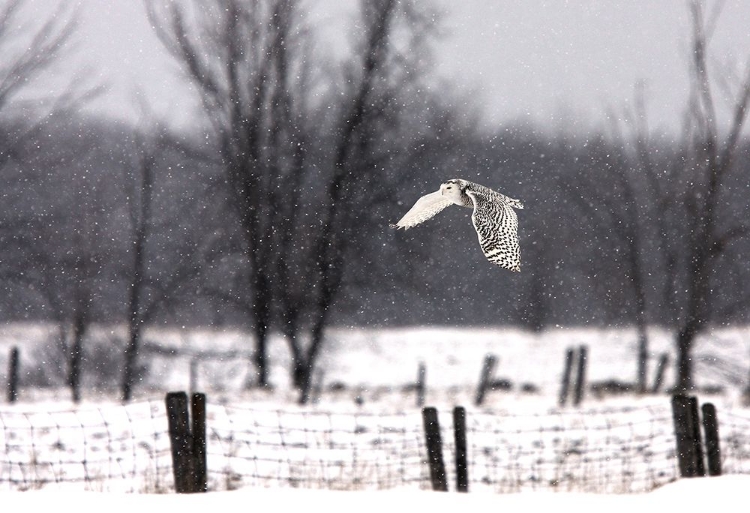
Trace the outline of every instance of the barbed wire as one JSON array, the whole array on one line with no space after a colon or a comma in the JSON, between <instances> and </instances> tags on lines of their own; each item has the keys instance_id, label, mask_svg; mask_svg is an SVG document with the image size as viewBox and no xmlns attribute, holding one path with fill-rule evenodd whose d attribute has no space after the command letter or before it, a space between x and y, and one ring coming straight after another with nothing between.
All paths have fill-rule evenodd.
<instances>
[{"instance_id":1,"label":"barbed wire","mask_svg":"<svg viewBox=\"0 0 750 513\"><path fill-rule=\"evenodd\" d=\"M430 482L421 411L396 414L326 412L300 409L261 409L243 405L207 404L207 457L209 490L222 490L246 487L292 487L352 490L406 488L430 489ZM512 492L530 490L568 490L604 493L621 493L647 491L678 478L671 410L667 400L665 404L600 410L562 410L543 413L473 410L466 412L469 491ZM52 487L102 491L167 492L174 490L166 408L160 400L123 406L81 407L71 411L41 412L0 411L0 446L5 451L0 464L0 490L24 490ZM750 473L750 412L718 411L725 473ZM451 411L439 411L446 467L452 489L455 482L453 429Z\"/></svg>"}]
</instances>

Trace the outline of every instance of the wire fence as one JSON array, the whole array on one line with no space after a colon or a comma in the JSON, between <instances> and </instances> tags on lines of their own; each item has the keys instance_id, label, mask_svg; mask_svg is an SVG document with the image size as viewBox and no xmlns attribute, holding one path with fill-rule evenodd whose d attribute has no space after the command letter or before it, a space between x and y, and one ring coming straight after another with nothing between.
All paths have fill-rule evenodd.
<instances>
[{"instance_id":1,"label":"wire fence","mask_svg":"<svg viewBox=\"0 0 750 513\"><path fill-rule=\"evenodd\" d=\"M207 457L209 490L221 490L248 487L291 487L353 490L405 488L431 489L421 411L392 415L291 410L264 410L242 405L207 404ZM678 478L671 409L667 400L664 405L600 410L563 410L543 414L467 411L469 491L510 492L530 490L570 490L603 493L621 493L647 491ZM82 407L73 411L41 412L0 411L0 445L5 450L0 466L0 490L25 490L52 487L101 491L168 492L174 490L166 408L161 401L153 401L123 406ZM724 473L750 473L750 413L743 411L719 411ZM455 483L453 430L450 412L439 412L449 483Z\"/></svg>"},{"instance_id":2,"label":"wire fence","mask_svg":"<svg viewBox=\"0 0 750 513\"><path fill-rule=\"evenodd\" d=\"M601 493L619 493L647 491L676 479L678 474L671 411L669 405L662 407L653 406L593 412L561 411L553 414L501 415L478 413L467 416L468 461L471 489L484 488L499 492L515 492L529 490L548 490L581 491Z\"/></svg>"},{"instance_id":3,"label":"wire fence","mask_svg":"<svg viewBox=\"0 0 750 513\"><path fill-rule=\"evenodd\" d=\"M0 468L0 490L24 490L39 489L51 486L96 491L116 491L139 492L168 491L172 488L172 464L165 408L160 402L152 401L123 406L85 407L70 411L30 412L0 411L0 445L4 452Z\"/></svg>"},{"instance_id":4,"label":"wire fence","mask_svg":"<svg viewBox=\"0 0 750 513\"><path fill-rule=\"evenodd\" d=\"M724 474L750 474L750 411L744 410L724 410L718 409L717 414L719 425L720 441L722 453L722 468Z\"/></svg>"},{"instance_id":5,"label":"wire fence","mask_svg":"<svg viewBox=\"0 0 750 513\"><path fill-rule=\"evenodd\" d=\"M425 456L424 437L420 412L393 415L329 413L293 411L259 411L249 408L226 406L208 407L208 465L209 487L214 489L233 488L244 486L293 487L355 490L366 489L386 489L404 487L430 488L428 470L424 464Z\"/></svg>"}]
</instances>

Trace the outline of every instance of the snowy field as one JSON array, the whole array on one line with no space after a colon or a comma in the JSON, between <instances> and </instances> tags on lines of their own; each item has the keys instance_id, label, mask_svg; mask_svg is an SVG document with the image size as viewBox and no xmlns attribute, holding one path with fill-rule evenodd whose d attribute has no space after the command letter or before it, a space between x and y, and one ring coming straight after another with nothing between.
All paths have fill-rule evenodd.
<instances>
[{"instance_id":1,"label":"snowy field","mask_svg":"<svg viewBox=\"0 0 750 513\"><path fill-rule=\"evenodd\" d=\"M408 387L415 382L420 361L426 365L427 404L446 407L471 405L485 354L494 354L499 358L494 377L511 380L513 390L489 394L486 406L491 409L504 408L540 410L554 406L559 389L565 352L568 347L588 346L588 382L599 382L613 379L633 383L636 373L636 340L635 331L562 328L551 329L539 334L514 329L428 328L402 329L333 329L329 334L318 365L323 374L318 376L323 395L317 406L325 410L360 408L394 413L412 408L415 397ZM249 360L252 350L247 334L232 330L172 330L147 330L146 345L141 361L148 366L148 373L136 390L136 397L161 399L166 390L189 390L192 361L196 389L208 393L213 401L228 402L241 401L274 408L294 403L296 395L289 387L289 352L283 339L271 339L270 350L272 391L243 391L243 384L253 380ZM696 382L703 390L723 386L722 402L734 404L746 383L750 366L750 328L716 329L700 338L694 352ZM52 345L56 333L53 327L13 324L0 327L0 372L5 372L10 347L21 347L22 371L40 372L39 348ZM668 387L673 381L674 349L670 334L661 330L652 330L648 382L652 382L658 356L666 351L671 357L664 381ZM120 356L123 345L123 330L104 328L93 331L90 337ZM57 406L65 405L68 394L65 390L23 390L22 397L35 402L53 398ZM85 401L94 403L110 401L117 392L84 390ZM48 350L40 354L48 359L57 355ZM531 385L533 392L523 391L523 384ZM606 401L610 404L619 399L609 397ZM630 405L633 398L629 396L624 399Z\"/></svg>"},{"instance_id":2,"label":"snowy field","mask_svg":"<svg viewBox=\"0 0 750 513\"><path fill-rule=\"evenodd\" d=\"M320 393L313 404L299 408L287 381L288 352L282 340L272 340L272 391L242 390L249 378L247 335L234 331L148 331L147 372L132 405L120 407L114 391L85 389L82 405L72 405L65 389L22 390L19 404L0 406L6 462L3 473L24 484L30 472L42 472L53 486L27 486L27 492L1 492L5 504L43 507L62 498L76 502L84 512L98 510L116 495L116 508L157 507L163 504L188 510L208 505L269 504L285 510L319 500L330 511L357 509L372 511L409 504L440 511L462 507L549 507L570 504L583 511L613 508L691 506L714 493L737 496L750 480L738 475L671 484L676 475L668 396L596 396L589 392L581 408L556 408L565 349L586 344L589 352L588 381L635 380L635 333L628 330L553 329L541 334L505 329L332 330L320 362ZM733 452L724 463L731 473L750 474L750 451L746 443L750 414L740 399L748 369L747 329L716 330L701 339L695 352L697 382L701 401L714 401L722 421L731 428L721 435ZM167 390L188 390L191 382L209 397L209 488L217 491L200 498L119 495L120 491L163 492L171 490L171 468L162 401ZM420 362L427 366L427 404L439 407L447 461L452 457L450 408L462 404L468 411L471 495L429 493L420 421L413 385ZM54 330L46 326L8 325L0 329L0 369L6 368L11 346L22 348L22 369L38 372L38 357L54 337ZM495 377L511 381L511 390L490 392L482 408L471 405L485 354L498 356ZM656 329L652 334L650 373L660 353L673 353L669 335ZM92 336L117 348L121 335L117 330L101 329ZM84 454L83 467L56 465ZM36 441L32 451L22 444L33 435ZM673 380L671 365L664 379L668 386ZM107 480L115 473L120 481Z\"/></svg>"},{"instance_id":3,"label":"snowy field","mask_svg":"<svg viewBox=\"0 0 750 513\"><path fill-rule=\"evenodd\" d=\"M303 511L311 508L328 513L350 512L379 513L386 511L428 511L432 513L452 513L459 511L572 511L579 513L633 513L662 513L666 511L710 511L717 507L726 509L741 508L750 482L750 476L725 476L716 478L682 480L668 485L647 494L613 495L570 493L528 493L496 495L393 491L373 492L332 492L312 490L247 489L201 495L163 495L86 493L37 491L18 493L0 493L3 507L9 511L48 511L72 508L81 513L106 511L110 513L141 511L179 511L183 513L204 513L208 511L229 511L267 508L280 512Z\"/></svg>"}]
</instances>

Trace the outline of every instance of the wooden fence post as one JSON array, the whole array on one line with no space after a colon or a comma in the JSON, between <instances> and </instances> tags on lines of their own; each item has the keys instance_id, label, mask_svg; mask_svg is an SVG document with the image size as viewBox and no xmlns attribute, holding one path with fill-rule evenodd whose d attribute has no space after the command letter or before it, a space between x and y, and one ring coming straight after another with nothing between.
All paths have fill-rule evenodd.
<instances>
[{"instance_id":1,"label":"wooden fence post","mask_svg":"<svg viewBox=\"0 0 750 513\"><path fill-rule=\"evenodd\" d=\"M703 445L701 433L701 422L699 412L697 397L693 396L689 397L690 410L690 414L692 425L692 436L694 449L696 476L699 477L704 477L706 473L704 457Z\"/></svg>"},{"instance_id":2,"label":"wooden fence post","mask_svg":"<svg viewBox=\"0 0 750 513\"><path fill-rule=\"evenodd\" d=\"M442 442L437 411L435 407L424 407L422 412L428 456L428 465L429 465L432 489L436 491L448 491L447 480L442 450Z\"/></svg>"},{"instance_id":3,"label":"wooden fence post","mask_svg":"<svg viewBox=\"0 0 750 513\"><path fill-rule=\"evenodd\" d=\"M207 492L207 486L206 427L206 398L204 393L193 393L192 398L191 410L192 416L192 454L194 475L193 484L193 492Z\"/></svg>"},{"instance_id":4,"label":"wooden fence post","mask_svg":"<svg viewBox=\"0 0 750 513\"><path fill-rule=\"evenodd\" d=\"M186 392L172 392L167 394L166 401L170 440L173 464L173 471L176 493L191 493L192 458L192 442L190 433L187 396Z\"/></svg>"},{"instance_id":5,"label":"wooden fence post","mask_svg":"<svg viewBox=\"0 0 750 513\"><path fill-rule=\"evenodd\" d=\"M701 406L703 423L705 438L708 473L709 476L718 476L722 474L720 445L719 440L718 425L715 406L710 403L706 403Z\"/></svg>"},{"instance_id":6,"label":"wooden fence post","mask_svg":"<svg viewBox=\"0 0 750 513\"><path fill-rule=\"evenodd\" d=\"M587 355L588 351L587 346L581 345L578 350L578 362L576 378L573 401L573 405L576 406L580 405L585 391L586 374L586 370L588 358Z\"/></svg>"},{"instance_id":7,"label":"wooden fence post","mask_svg":"<svg viewBox=\"0 0 750 513\"><path fill-rule=\"evenodd\" d=\"M690 397L676 393L671 399L678 463L681 477L694 477L698 476L698 472L696 448L694 433L695 424L693 420L693 414Z\"/></svg>"},{"instance_id":8,"label":"wooden fence post","mask_svg":"<svg viewBox=\"0 0 750 513\"><path fill-rule=\"evenodd\" d=\"M420 361L418 368L418 372L416 385L417 407L423 407L425 402L426 378L426 367L424 363Z\"/></svg>"},{"instance_id":9,"label":"wooden fence post","mask_svg":"<svg viewBox=\"0 0 750 513\"><path fill-rule=\"evenodd\" d=\"M491 354L487 354L485 357L475 398L475 405L480 406L483 402L487 390L492 384L492 378L497 360L495 356Z\"/></svg>"},{"instance_id":10,"label":"wooden fence post","mask_svg":"<svg viewBox=\"0 0 750 513\"><path fill-rule=\"evenodd\" d=\"M189 493L206 491L207 487L206 462L206 433L205 395L197 393L192 395L191 407L192 411L192 430L188 410L188 398L186 392L172 392L167 394L166 402L175 486L176 493Z\"/></svg>"},{"instance_id":11,"label":"wooden fence post","mask_svg":"<svg viewBox=\"0 0 750 513\"><path fill-rule=\"evenodd\" d=\"M7 397L9 403L15 403L18 398L18 388L19 366L20 355L18 347L12 347L10 355L8 377L8 388Z\"/></svg>"},{"instance_id":12,"label":"wooden fence post","mask_svg":"<svg viewBox=\"0 0 750 513\"><path fill-rule=\"evenodd\" d=\"M651 389L651 393L658 393L661 387L669 359L669 355L666 353L660 354L660 357L656 369L655 378Z\"/></svg>"},{"instance_id":13,"label":"wooden fence post","mask_svg":"<svg viewBox=\"0 0 750 513\"><path fill-rule=\"evenodd\" d=\"M560 394L558 403L560 407L564 406L567 400L569 393L571 376L572 374L572 368L574 357L574 348L567 348L565 356L564 371L562 376Z\"/></svg>"},{"instance_id":14,"label":"wooden fence post","mask_svg":"<svg viewBox=\"0 0 750 513\"><path fill-rule=\"evenodd\" d=\"M468 492L468 476L467 453L466 420L466 412L465 407L454 407L453 413L453 417L455 444L455 458L456 480L456 488L458 492Z\"/></svg>"}]
</instances>

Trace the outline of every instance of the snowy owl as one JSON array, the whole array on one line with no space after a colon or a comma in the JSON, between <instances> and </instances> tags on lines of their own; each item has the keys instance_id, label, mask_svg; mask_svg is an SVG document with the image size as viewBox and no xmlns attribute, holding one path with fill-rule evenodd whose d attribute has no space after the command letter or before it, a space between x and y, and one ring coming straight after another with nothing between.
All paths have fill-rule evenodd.
<instances>
[{"instance_id":1,"label":"snowy owl","mask_svg":"<svg viewBox=\"0 0 750 513\"><path fill-rule=\"evenodd\" d=\"M472 216L472 222L477 233L480 246L487 259L492 263L515 272L520 272L520 252L517 232L518 220L514 209L524 209L521 202L478 184L462 179L451 179L441 184L439 190L421 197L394 227L407 229L417 225L433 217L448 206L453 204L474 209Z\"/></svg>"}]
</instances>

